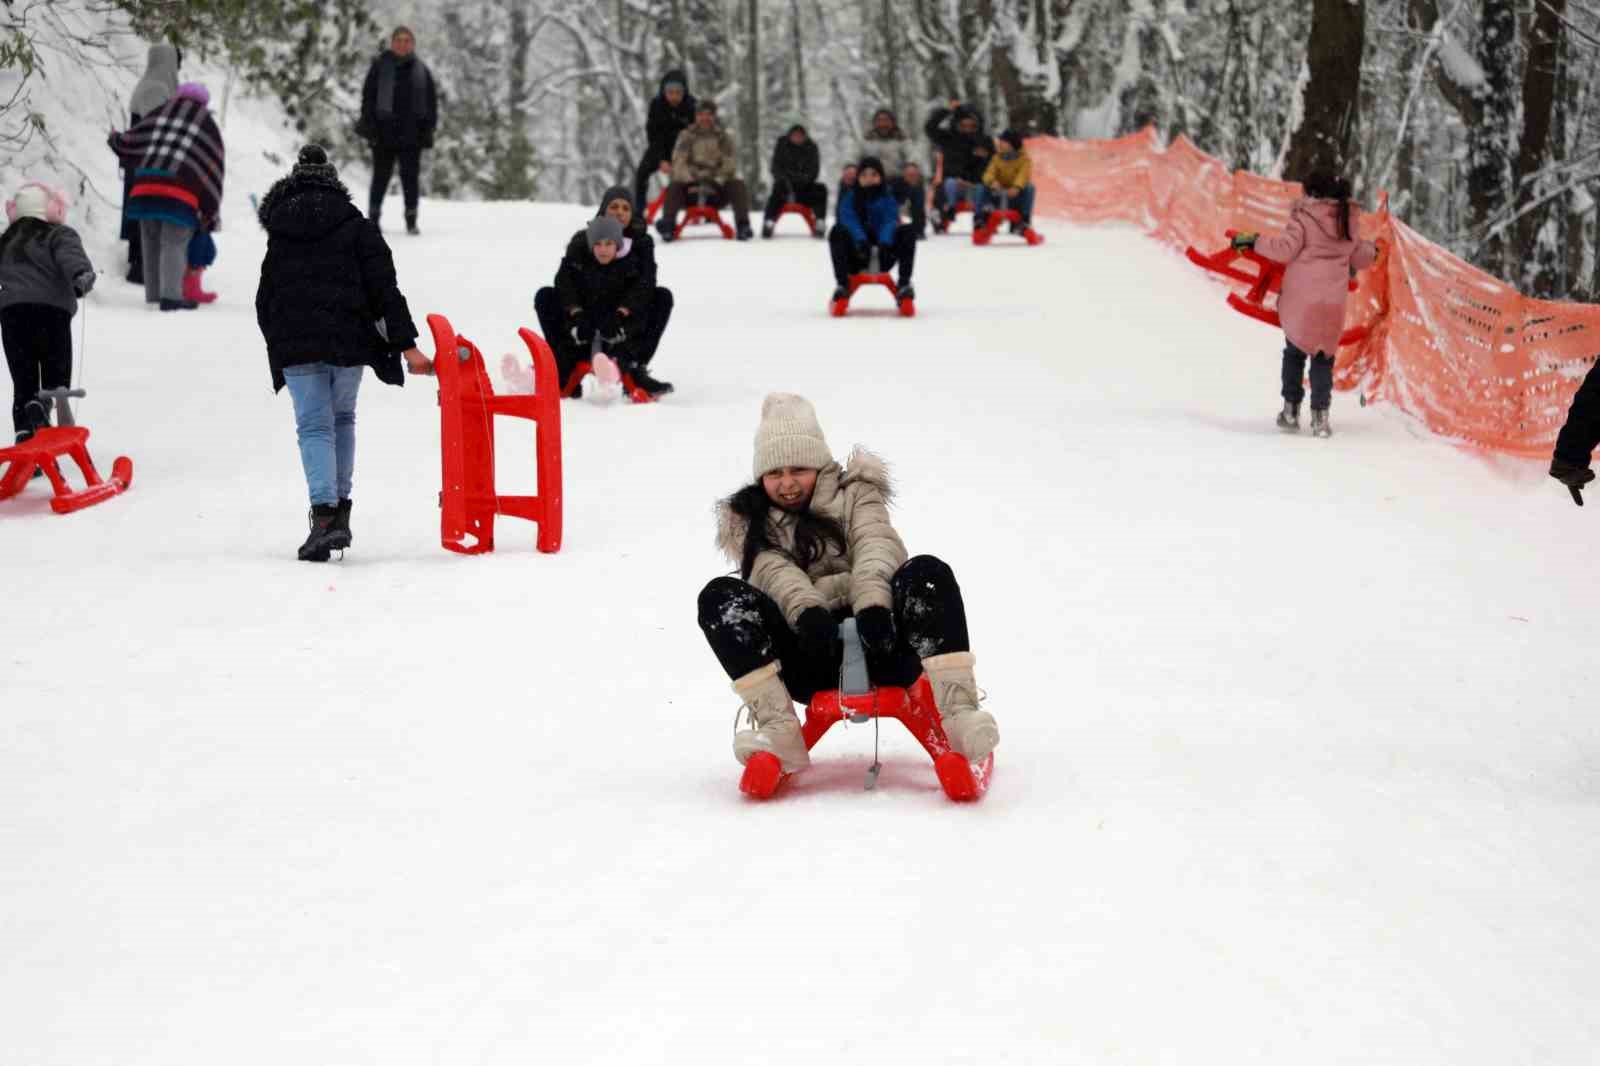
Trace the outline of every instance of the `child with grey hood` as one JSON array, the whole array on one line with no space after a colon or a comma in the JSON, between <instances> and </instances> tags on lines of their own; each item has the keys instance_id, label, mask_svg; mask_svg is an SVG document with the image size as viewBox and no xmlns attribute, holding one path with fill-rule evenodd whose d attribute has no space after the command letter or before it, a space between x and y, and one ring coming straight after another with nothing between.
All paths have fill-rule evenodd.
<instances>
[{"instance_id":1,"label":"child with grey hood","mask_svg":"<svg viewBox=\"0 0 1600 1066\"><path fill-rule=\"evenodd\" d=\"M12 418L16 442L24 441L48 424L47 404L37 398L41 390L69 387L72 369L71 319L77 312L78 302L95 284L95 271L78 234L64 222L68 204L63 193L32 181L22 186L5 206L9 226L0 236L0 335L13 385Z\"/></svg>"}]
</instances>

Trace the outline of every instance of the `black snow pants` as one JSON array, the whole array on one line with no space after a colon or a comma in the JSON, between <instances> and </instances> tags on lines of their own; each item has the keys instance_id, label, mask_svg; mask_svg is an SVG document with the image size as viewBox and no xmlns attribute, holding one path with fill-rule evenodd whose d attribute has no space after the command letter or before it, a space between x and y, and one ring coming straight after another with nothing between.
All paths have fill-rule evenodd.
<instances>
[{"instance_id":1,"label":"black snow pants","mask_svg":"<svg viewBox=\"0 0 1600 1066\"><path fill-rule=\"evenodd\" d=\"M572 327L581 323L592 330L583 315L569 316L561 305L559 293L552 286L539 289L534 300L536 313L544 338L555 355L559 383L564 390L577 363L590 359L590 345L576 342L571 334ZM659 287L653 293L649 311L640 333L623 347L611 353L624 370L648 366L655 354L674 307L674 300L670 289Z\"/></svg>"},{"instance_id":2,"label":"black snow pants","mask_svg":"<svg viewBox=\"0 0 1600 1066\"><path fill-rule=\"evenodd\" d=\"M1305 397L1304 379L1308 355L1291 343L1286 342L1282 363L1282 396L1286 401L1298 405ZM1333 382L1334 357L1319 351L1310 361L1311 411L1325 411L1330 408Z\"/></svg>"},{"instance_id":3,"label":"black snow pants","mask_svg":"<svg viewBox=\"0 0 1600 1066\"><path fill-rule=\"evenodd\" d=\"M71 313L63 309L41 304L19 304L0 309L0 336L13 386L12 421L17 440L41 427L36 418L30 418L23 408L42 390L69 387L72 365Z\"/></svg>"},{"instance_id":4,"label":"black snow pants","mask_svg":"<svg viewBox=\"0 0 1600 1066\"><path fill-rule=\"evenodd\" d=\"M647 148L635 174L635 196L634 215L638 218L644 218L648 204L647 196L651 177L659 172L662 163L670 162L671 154L661 155L653 146ZM670 182L670 173L662 176Z\"/></svg>"},{"instance_id":5,"label":"black snow pants","mask_svg":"<svg viewBox=\"0 0 1600 1066\"><path fill-rule=\"evenodd\" d=\"M701 592L698 605L699 625L730 679L736 680L776 660L780 663L780 675L794 700L807 703L818 692L839 687L843 648L838 643L824 659L809 657L775 601L749 584L730 575L713 579ZM970 650L964 603L953 572L942 560L927 555L911 558L892 578L896 646L885 655L867 655L869 678L877 686L910 686L922 673L922 660L937 655Z\"/></svg>"},{"instance_id":6,"label":"black snow pants","mask_svg":"<svg viewBox=\"0 0 1600 1066\"><path fill-rule=\"evenodd\" d=\"M827 187L818 181L792 189L786 182L775 182L767 200L764 213L765 220L769 222L776 220L784 206L791 201L795 202L810 209L820 223L826 217L828 194Z\"/></svg>"},{"instance_id":7,"label":"black snow pants","mask_svg":"<svg viewBox=\"0 0 1600 1066\"><path fill-rule=\"evenodd\" d=\"M373 146L373 176L369 200L369 219L377 223L380 219L383 201L386 196L396 164L398 161L404 204L405 216L408 223L414 223L417 218L420 195L420 148L390 148L380 144Z\"/></svg>"},{"instance_id":8,"label":"black snow pants","mask_svg":"<svg viewBox=\"0 0 1600 1066\"><path fill-rule=\"evenodd\" d=\"M836 224L829 233L829 243L836 282L841 287L847 286L849 275L863 272L869 265L870 250L857 247L851 234L842 224ZM902 224L896 228L893 247L880 249L879 268L886 273L894 266L899 266L898 284L903 287L911 284L917 244L916 230L912 224Z\"/></svg>"},{"instance_id":9,"label":"black snow pants","mask_svg":"<svg viewBox=\"0 0 1600 1066\"><path fill-rule=\"evenodd\" d=\"M919 238L925 235L927 220L927 193L925 183L920 181L914 185L908 182L902 177L895 177L888 182L888 187L898 203L905 204L909 211L911 225Z\"/></svg>"}]
</instances>

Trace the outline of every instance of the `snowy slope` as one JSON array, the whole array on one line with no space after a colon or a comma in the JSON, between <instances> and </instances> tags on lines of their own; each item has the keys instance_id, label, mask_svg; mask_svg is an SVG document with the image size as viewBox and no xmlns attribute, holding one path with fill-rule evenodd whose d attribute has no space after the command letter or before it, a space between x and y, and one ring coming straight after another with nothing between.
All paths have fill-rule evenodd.
<instances>
[{"instance_id":1,"label":"snowy slope","mask_svg":"<svg viewBox=\"0 0 1600 1066\"><path fill-rule=\"evenodd\" d=\"M829 320L824 248L803 236L745 246L695 239L660 250L679 308L657 364L679 393L653 408L565 407L568 518L565 550L537 556L530 527L507 520L495 556L461 559L438 548L438 410L430 383L364 389L352 552L327 567L295 563L305 504L287 397L272 395L251 306L261 235L232 224L213 278L223 302L187 317L146 314L133 288L108 281L89 303L89 423L100 462L129 453L138 467L132 492L89 513L57 518L38 487L0 510L8 605L0 745L0 1062L35 1066L818 1062L1583 1064L1599 1043L1600 730L1592 708L1593 521L1532 465L1493 464L1430 440L1397 413L1337 397L1332 442L1281 437L1274 428L1278 337L1223 307L1224 290L1128 228L1046 228L1051 243L1032 251L943 238L923 247L916 320L870 313ZM894 462L906 541L953 564L967 596L982 683L1003 730L994 789L978 807L947 804L922 753L891 726L880 790L862 792L871 728L836 728L788 796L765 807L741 801L729 742L736 703L693 622L697 590L727 566L713 553L710 503L745 479L761 396L777 388L812 396L836 454L859 440ZM423 239L393 238L413 311L444 311L498 363L585 209L427 203ZM532 478L527 463L503 462L506 492Z\"/></svg>"}]
</instances>

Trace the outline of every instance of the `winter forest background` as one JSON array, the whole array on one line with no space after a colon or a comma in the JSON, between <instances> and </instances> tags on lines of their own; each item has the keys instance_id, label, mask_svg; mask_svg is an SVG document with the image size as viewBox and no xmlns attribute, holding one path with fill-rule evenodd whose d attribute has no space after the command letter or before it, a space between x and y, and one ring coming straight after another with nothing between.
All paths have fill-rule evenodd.
<instances>
[{"instance_id":1,"label":"winter forest background","mask_svg":"<svg viewBox=\"0 0 1600 1066\"><path fill-rule=\"evenodd\" d=\"M1386 190L1394 214L1464 258L1538 296L1588 300L1600 295L1600 261L1595 254L1600 152L1600 0L648 0L5 0L0 12L0 156L51 138L29 101L52 90L35 75L41 48L69 52L88 65L102 60L105 27L166 36L236 74L221 97L247 86L277 97L304 135L326 141L347 164L365 157L353 133L362 77L394 24L410 24L443 95L441 127L425 185L433 196L593 202L605 186L631 174L644 144L645 110L664 69L683 67L695 95L715 97L759 189L774 139L793 121L806 121L831 172L852 153L873 109L893 107L907 131L918 132L930 108L954 97L977 104L992 130L1006 125L1074 138L1109 138L1153 124L1168 138L1183 134L1233 167L1294 179L1315 159L1343 168L1369 207ZM68 11L98 16L99 33L83 33Z\"/></svg>"}]
</instances>

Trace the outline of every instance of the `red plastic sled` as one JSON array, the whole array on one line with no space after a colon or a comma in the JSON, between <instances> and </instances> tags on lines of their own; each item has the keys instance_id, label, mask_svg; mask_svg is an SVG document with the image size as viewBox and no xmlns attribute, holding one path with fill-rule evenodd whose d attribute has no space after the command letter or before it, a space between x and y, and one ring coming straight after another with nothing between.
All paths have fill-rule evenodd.
<instances>
[{"instance_id":1,"label":"red plastic sled","mask_svg":"<svg viewBox=\"0 0 1600 1066\"><path fill-rule=\"evenodd\" d=\"M880 285L888 289L891 294L897 294L898 290L891 276L884 273L862 274L851 275L848 280L848 294L844 299L830 301L830 312L833 317L844 317L847 313L850 301L858 289L864 286ZM915 299L896 300L899 313L903 317L913 317L915 313Z\"/></svg>"},{"instance_id":2,"label":"red plastic sled","mask_svg":"<svg viewBox=\"0 0 1600 1066\"><path fill-rule=\"evenodd\" d=\"M1275 306L1266 306L1266 296L1280 294L1284 266L1251 250L1236 250L1231 245L1211 255L1202 254L1192 246L1187 248L1186 255L1193 262L1207 270L1249 286L1246 294L1230 293L1226 302L1239 313L1280 328L1281 321ZM1340 339L1340 347L1358 343L1370 332L1365 325L1345 330ZM1254 266L1253 272L1238 265L1241 260ZM1357 283L1353 278L1349 283L1349 291L1356 291ZM1225 234L1231 239L1237 231L1229 229Z\"/></svg>"},{"instance_id":3,"label":"red plastic sled","mask_svg":"<svg viewBox=\"0 0 1600 1066\"><path fill-rule=\"evenodd\" d=\"M808 229L808 233L814 236L817 231L817 221L814 213L808 206L795 202L789 202L782 207L778 215L778 220L787 215L796 215L803 219Z\"/></svg>"},{"instance_id":4,"label":"red plastic sled","mask_svg":"<svg viewBox=\"0 0 1600 1066\"><path fill-rule=\"evenodd\" d=\"M574 367L561 391L562 398L572 398L576 395L579 384L593 371L592 363L588 360L581 360ZM644 404L657 402L657 398L636 384L630 372L622 370L623 393L635 404Z\"/></svg>"},{"instance_id":5,"label":"red plastic sled","mask_svg":"<svg viewBox=\"0 0 1600 1066\"><path fill-rule=\"evenodd\" d=\"M0 501L20 494L34 475L36 469L44 472L54 492L50 507L57 514L72 513L100 503L125 491L131 484L133 472L131 458L119 457L114 460L110 480L101 479L87 450L88 428L80 426L43 427L29 440L0 450L0 466L5 469L4 477L0 479ZM70 489L57 464L60 458L70 458L78 465L86 483L85 488L77 491Z\"/></svg>"},{"instance_id":6,"label":"red plastic sled","mask_svg":"<svg viewBox=\"0 0 1600 1066\"><path fill-rule=\"evenodd\" d=\"M647 223L653 223L664 205L666 194L665 187L654 199L649 202L645 214L645 219Z\"/></svg>"},{"instance_id":7,"label":"red plastic sled","mask_svg":"<svg viewBox=\"0 0 1600 1066\"><path fill-rule=\"evenodd\" d=\"M561 546L563 513L560 414L554 355L542 338L525 328L518 331L533 359L536 392L532 395L496 396L477 346L455 332L447 319L437 314L426 318L435 342L435 371L438 376L442 450L441 545L458 554L479 554L494 551L494 525L497 514L522 518L538 524L538 551L556 553ZM537 496L502 496L497 493L495 474L495 441L493 419L496 414L535 421Z\"/></svg>"},{"instance_id":8,"label":"red plastic sled","mask_svg":"<svg viewBox=\"0 0 1600 1066\"><path fill-rule=\"evenodd\" d=\"M837 689L816 693L806 710L802 733L809 752L825 733L845 716L895 719L901 722L929 754L944 793L953 801L974 801L987 792L993 774L993 753L976 765L951 749L939 717L929 681L924 675L910 688L881 687L860 696L843 696ZM768 752L757 752L746 764L739 786L742 793L756 799L770 798L790 775L783 774L779 759Z\"/></svg>"},{"instance_id":9,"label":"red plastic sled","mask_svg":"<svg viewBox=\"0 0 1600 1066\"><path fill-rule=\"evenodd\" d=\"M674 239L681 238L686 228L692 225L708 224L718 226L724 239L731 240L735 237L735 229L722 219L719 208L708 205L694 205L686 208L684 215L677 224L674 233Z\"/></svg>"},{"instance_id":10,"label":"red plastic sled","mask_svg":"<svg viewBox=\"0 0 1600 1066\"><path fill-rule=\"evenodd\" d=\"M1002 223L1017 224L1021 222L1020 212L1010 208L993 210L989 213L985 226L972 232L972 241L974 245L982 246L989 245ZM1030 247L1044 243L1044 237L1035 231L1030 225L1023 229L1020 235Z\"/></svg>"}]
</instances>

